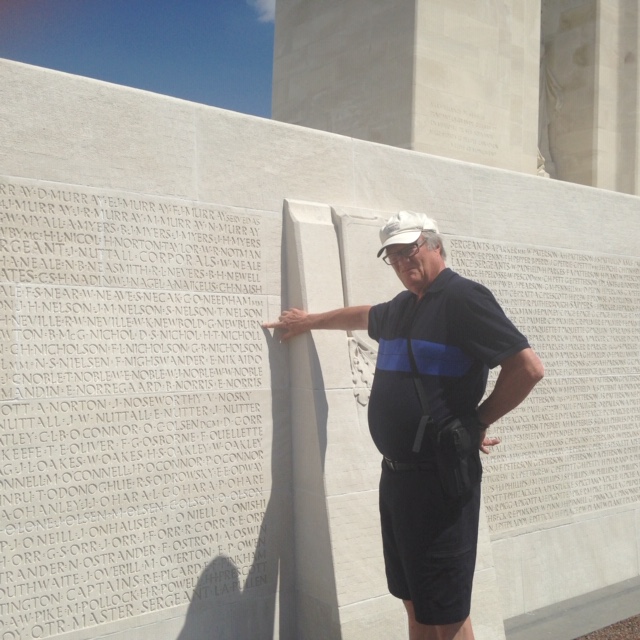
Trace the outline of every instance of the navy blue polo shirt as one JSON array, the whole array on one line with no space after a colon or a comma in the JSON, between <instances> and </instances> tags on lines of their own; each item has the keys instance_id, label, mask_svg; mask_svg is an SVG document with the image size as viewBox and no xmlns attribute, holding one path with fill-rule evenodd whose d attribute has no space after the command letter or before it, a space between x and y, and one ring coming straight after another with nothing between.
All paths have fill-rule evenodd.
<instances>
[{"instance_id":1,"label":"navy blue polo shirt","mask_svg":"<svg viewBox=\"0 0 640 640\"><path fill-rule=\"evenodd\" d=\"M370 433L382 455L397 461L430 458L429 438L425 438L421 454L411 453L418 425L423 412L414 383L408 348L409 336L417 367L425 388L431 415L437 421L469 414L475 410L485 391L489 369L529 346L527 339L515 328L489 290L482 285L467 279L447 268L440 273L420 300L412 292L404 291L389 302L373 306L369 312L368 330L370 337L380 343L368 410Z\"/></svg>"}]
</instances>

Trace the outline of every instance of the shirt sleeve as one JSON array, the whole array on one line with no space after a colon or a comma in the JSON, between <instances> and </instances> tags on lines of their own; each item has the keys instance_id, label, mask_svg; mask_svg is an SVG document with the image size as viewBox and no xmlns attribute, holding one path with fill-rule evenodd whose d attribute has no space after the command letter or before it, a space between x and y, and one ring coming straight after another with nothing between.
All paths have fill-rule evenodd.
<instances>
[{"instance_id":1,"label":"shirt sleeve","mask_svg":"<svg viewBox=\"0 0 640 640\"><path fill-rule=\"evenodd\" d=\"M527 339L514 325L505 313L491 292L481 284L467 281L469 285L462 290L458 290L453 301L453 318L450 318L454 325L462 348L485 363L489 368L493 368L509 357L530 346Z\"/></svg>"},{"instance_id":2,"label":"shirt sleeve","mask_svg":"<svg viewBox=\"0 0 640 640\"><path fill-rule=\"evenodd\" d=\"M372 306L369 311L368 320L368 336L377 342L379 342L381 335L381 327L389 302Z\"/></svg>"}]
</instances>

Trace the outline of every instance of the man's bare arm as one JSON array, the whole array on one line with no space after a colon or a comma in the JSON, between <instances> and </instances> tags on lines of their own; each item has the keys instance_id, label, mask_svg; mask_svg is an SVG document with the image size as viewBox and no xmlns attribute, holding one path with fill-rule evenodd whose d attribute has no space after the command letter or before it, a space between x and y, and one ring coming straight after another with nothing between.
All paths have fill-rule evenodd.
<instances>
[{"instance_id":1,"label":"man's bare arm","mask_svg":"<svg viewBox=\"0 0 640 640\"><path fill-rule=\"evenodd\" d=\"M337 309L322 313L309 313L303 310L292 308L283 312L277 322L263 323L263 328L272 328L282 331L281 341L286 341L300 334L313 330L342 330L346 331L368 329L368 317L370 306L364 305Z\"/></svg>"},{"instance_id":2,"label":"man's bare arm","mask_svg":"<svg viewBox=\"0 0 640 640\"><path fill-rule=\"evenodd\" d=\"M544 368L539 358L530 347L508 358L500 365L501 369L492 392L478 409L478 416L482 423L489 425L498 420L520 404L524 400L534 387L544 377ZM484 442L481 448L486 454L488 451L484 448L487 444L491 445L496 443ZM481 438L481 443L484 441L484 432Z\"/></svg>"}]
</instances>

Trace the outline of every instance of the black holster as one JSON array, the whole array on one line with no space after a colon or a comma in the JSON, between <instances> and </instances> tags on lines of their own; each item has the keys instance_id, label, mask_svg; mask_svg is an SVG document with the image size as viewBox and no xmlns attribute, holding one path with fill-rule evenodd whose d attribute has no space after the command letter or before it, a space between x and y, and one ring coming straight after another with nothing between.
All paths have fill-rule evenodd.
<instances>
[{"instance_id":1,"label":"black holster","mask_svg":"<svg viewBox=\"0 0 640 640\"><path fill-rule=\"evenodd\" d=\"M482 479L482 465L480 460L479 441L481 426L476 417L472 416L467 418L454 418L442 425L436 425L436 456L439 479L444 493L449 497L459 499L467 496Z\"/></svg>"}]
</instances>

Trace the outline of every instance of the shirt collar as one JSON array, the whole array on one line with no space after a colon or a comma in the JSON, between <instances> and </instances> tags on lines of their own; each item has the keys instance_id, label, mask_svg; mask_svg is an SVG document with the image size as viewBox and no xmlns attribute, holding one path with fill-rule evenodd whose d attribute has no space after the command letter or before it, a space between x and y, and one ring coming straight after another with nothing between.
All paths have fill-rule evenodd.
<instances>
[{"instance_id":1,"label":"shirt collar","mask_svg":"<svg viewBox=\"0 0 640 640\"><path fill-rule=\"evenodd\" d=\"M455 273L450 268L446 267L446 268L442 270L428 288L424 295L429 295L437 293L443 290L447 285L454 276L455 278Z\"/></svg>"}]
</instances>

